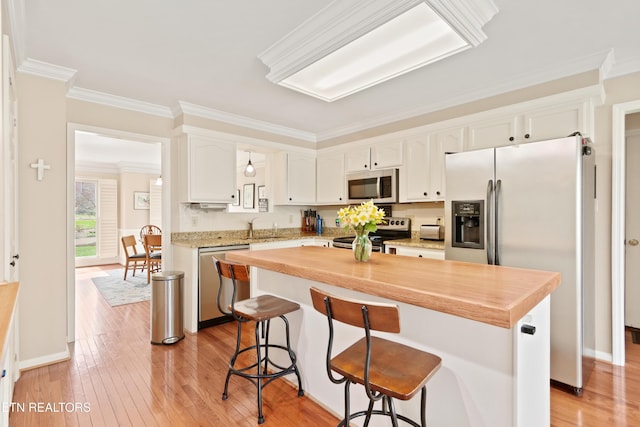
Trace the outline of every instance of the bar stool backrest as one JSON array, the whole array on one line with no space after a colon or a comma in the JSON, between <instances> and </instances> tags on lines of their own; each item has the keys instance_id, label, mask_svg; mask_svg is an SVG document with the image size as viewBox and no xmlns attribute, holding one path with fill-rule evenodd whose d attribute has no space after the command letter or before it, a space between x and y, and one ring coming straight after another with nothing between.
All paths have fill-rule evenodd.
<instances>
[{"instance_id":1,"label":"bar stool backrest","mask_svg":"<svg viewBox=\"0 0 640 427\"><path fill-rule=\"evenodd\" d=\"M215 256L212 256L214 262L220 279L220 285L218 290L217 303L219 311L226 315L232 315L236 318L234 307L237 294L237 281L249 281L249 272L247 266L242 264L234 263L220 259ZM233 285L233 287L230 307L231 311L227 308L222 307L221 301L223 289L223 278L230 279Z\"/></svg>"},{"instance_id":2,"label":"bar stool backrest","mask_svg":"<svg viewBox=\"0 0 640 427\"><path fill-rule=\"evenodd\" d=\"M313 286L310 291L314 308L321 313L335 320L354 326L383 332L400 333L400 325L399 310L397 305L391 304L368 302L338 297L329 294ZM369 325L365 325L363 310L365 306ZM331 313L327 312L329 306Z\"/></svg>"}]
</instances>

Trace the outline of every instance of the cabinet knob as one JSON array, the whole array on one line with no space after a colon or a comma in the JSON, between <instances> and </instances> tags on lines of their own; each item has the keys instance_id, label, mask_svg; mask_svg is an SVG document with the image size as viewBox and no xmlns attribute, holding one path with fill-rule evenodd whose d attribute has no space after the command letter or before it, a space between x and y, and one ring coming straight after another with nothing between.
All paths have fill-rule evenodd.
<instances>
[{"instance_id":1,"label":"cabinet knob","mask_svg":"<svg viewBox=\"0 0 640 427\"><path fill-rule=\"evenodd\" d=\"M368 165L365 164L364 167L365 169L368 168Z\"/></svg>"},{"instance_id":2,"label":"cabinet knob","mask_svg":"<svg viewBox=\"0 0 640 427\"><path fill-rule=\"evenodd\" d=\"M436 192L437 196L440 196L442 194L440 193L442 192L438 191Z\"/></svg>"},{"instance_id":3,"label":"cabinet knob","mask_svg":"<svg viewBox=\"0 0 640 427\"><path fill-rule=\"evenodd\" d=\"M293 198L289 197L289 201L292 201L292 199Z\"/></svg>"},{"instance_id":4,"label":"cabinet knob","mask_svg":"<svg viewBox=\"0 0 640 427\"><path fill-rule=\"evenodd\" d=\"M423 192L424 197L425 196L428 196L428 193L427 192Z\"/></svg>"},{"instance_id":5,"label":"cabinet knob","mask_svg":"<svg viewBox=\"0 0 640 427\"><path fill-rule=\"evenodd\" d=\"M530 138L530 134L528 133L524 135L525 140L526 139L529 139Z\"/></svg>"},{"instance_id":6,"label":"cabinet knob","mask_svg":"<svg viewBox=\"0 0 640 427\"><path fill-rule=\"evenodd\" d=\"M375 162L374 165L377 166L378 164L379 163Z\"/></svg>"},{"instance_id":7,"label":"cabinet knob","mask_svg":"<svg viewBox=\"0 0 640 427\"><path fill-rule=\"evenodd\" d=\"M509 141L512 141L510 142L514 141L514 137L512 135L510 138L509 136Z\"/></svg>"},{"instance_id":8,"label":"cabinet knob","mask_svg":"<svg viewBox=\"0 0 640 427\"><path fill-rule=\"evenodd\" d=\"M424 256L421 254L419 254L418 257L421 258Z\"/></svg>"},{"instance_id":9,"label":"cabinet knob","mask_svg":"<svg viewBox=\"0 0 640 427\"><path fill-rule=\"evenodd\" d=\"M234 199L235 197L235 195L231 195L231 198Z\"/></svg>"}]
</instances>

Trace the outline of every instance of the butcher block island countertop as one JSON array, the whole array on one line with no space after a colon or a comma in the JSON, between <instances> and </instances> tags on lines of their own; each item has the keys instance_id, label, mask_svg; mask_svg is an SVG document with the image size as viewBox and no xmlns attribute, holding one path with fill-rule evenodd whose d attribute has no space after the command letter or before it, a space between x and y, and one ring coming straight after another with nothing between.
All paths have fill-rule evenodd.
<instances>
[{"instance_id":1,"label":"butcher block island countertop","mask_svg":"<svg viewBox=\"0 0 640 427\"><path fill-rule=\"evenodd\" d=\"M351 252L343 249L305 246L301 247L255 251L235 251L227 254L228 260L273 271L361 292L505 328L512 328L527 313L555 289L560 283L560 273L451 261L447 261L374 253L367 263L356 262Z\"/></svg>"}]
</instances>

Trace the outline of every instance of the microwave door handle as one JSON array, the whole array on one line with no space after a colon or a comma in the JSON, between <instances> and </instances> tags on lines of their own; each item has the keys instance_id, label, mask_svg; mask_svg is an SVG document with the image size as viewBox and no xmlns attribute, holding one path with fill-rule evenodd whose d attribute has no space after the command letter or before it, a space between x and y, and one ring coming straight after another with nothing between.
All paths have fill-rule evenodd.
<instances>
[{"instance_id":1,"label":"microwave door handle","mask_svg":"<svg viewBox=\"0 0 640 427\"><path fill-rule=\"evenodd\" d=\"M492 208L492 202L494 193L493 186L493 180L489 180L487 185L486 206L486 243L487 262L490 266L494 264L493 254L494 256L492 241L492 214L491 216Z\"/></svg>"},{"instance_id":2,"label":"microwave door handle","mask_svg":"<svg viewBox=\"0 0 640 427\"><path fill-rule=\"evenodd\" d=\"M382 194L382 187L381 189L382 183L382 177L377 177L377 183L376 188L377 194L376 198L379 199L381 198Z\"/></svg>"}]
</instances>

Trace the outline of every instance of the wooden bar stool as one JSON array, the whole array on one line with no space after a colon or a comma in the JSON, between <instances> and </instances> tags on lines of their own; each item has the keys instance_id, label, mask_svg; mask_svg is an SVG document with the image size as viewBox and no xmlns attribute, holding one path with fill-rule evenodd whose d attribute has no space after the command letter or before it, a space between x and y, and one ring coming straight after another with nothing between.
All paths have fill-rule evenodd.
<instances>
[{"instance_id":1,"label":"wooden bar stool","mask_svg":"<svg viewBox=\"0 0 640 427\"><path fill-rule=\"evenodd\" d=\"M296 356L290 345L289 323L285 315L300 309L299 304L270 295L264 295L236 302L237 288L237 281L249 281L249 274L247 266L217 259L214 255L213 259L219 275L221 284L218 293L217 303L220 311L228 315L232 315L238 324L236 349L230 361L222 397L225 401L228 397L228 388L230 377L235 374L250 381L257 387L258 424L262 424L264 420L262 405L262 389L276 379L291 374L295 374L298 382L298 396L304 396L300 374L297 368ZM269 343L270 320L278 317L283 320L285 327L286 345ZM255 344L241 349L241 340L242 324L247 322L255 322ZM222 281L223 277L230 279L233 285L231 304L226 309L221 307ZM248 366L239 367L235 366L238 355L248 351L256 351L256 362ZM287 353L291 363L287 366L282 366L276 363L270 358L269 352L282 350Z\"/></svg>"},{"instance_id":2,"label":"wooden bar stool","mask_svg":"<svg viewBox=\"0 0 640 427\"><path fill-rule=\"evenodd\" d=\"M367 426L372 415L384 415L391 418L393 426L398 426L398 419L416 427L426 427L426 383L441 365L441 358L436 355L371 335L370 331L400 333L399 309L397 305L367 302L336 297L312 286L310 290L314 309L327 316L329 325L329 340L326 361L326 367L329 378L335 384L345 383L345 417L337 426L348 426L352 419L362 416L366 417L363 425ZM331 354L334 337L334 320L364 329L364 337L333 358ZM408 400L412 398L421 389L421 424L396 413L393 399ZM350 385L353 383L364 385L369 401L368 409L350 414ZM373 410L374 403L382 399L382 410ZM333 372L340 374L342 378L334 376Z\"/></svg>"}]
</instances>

